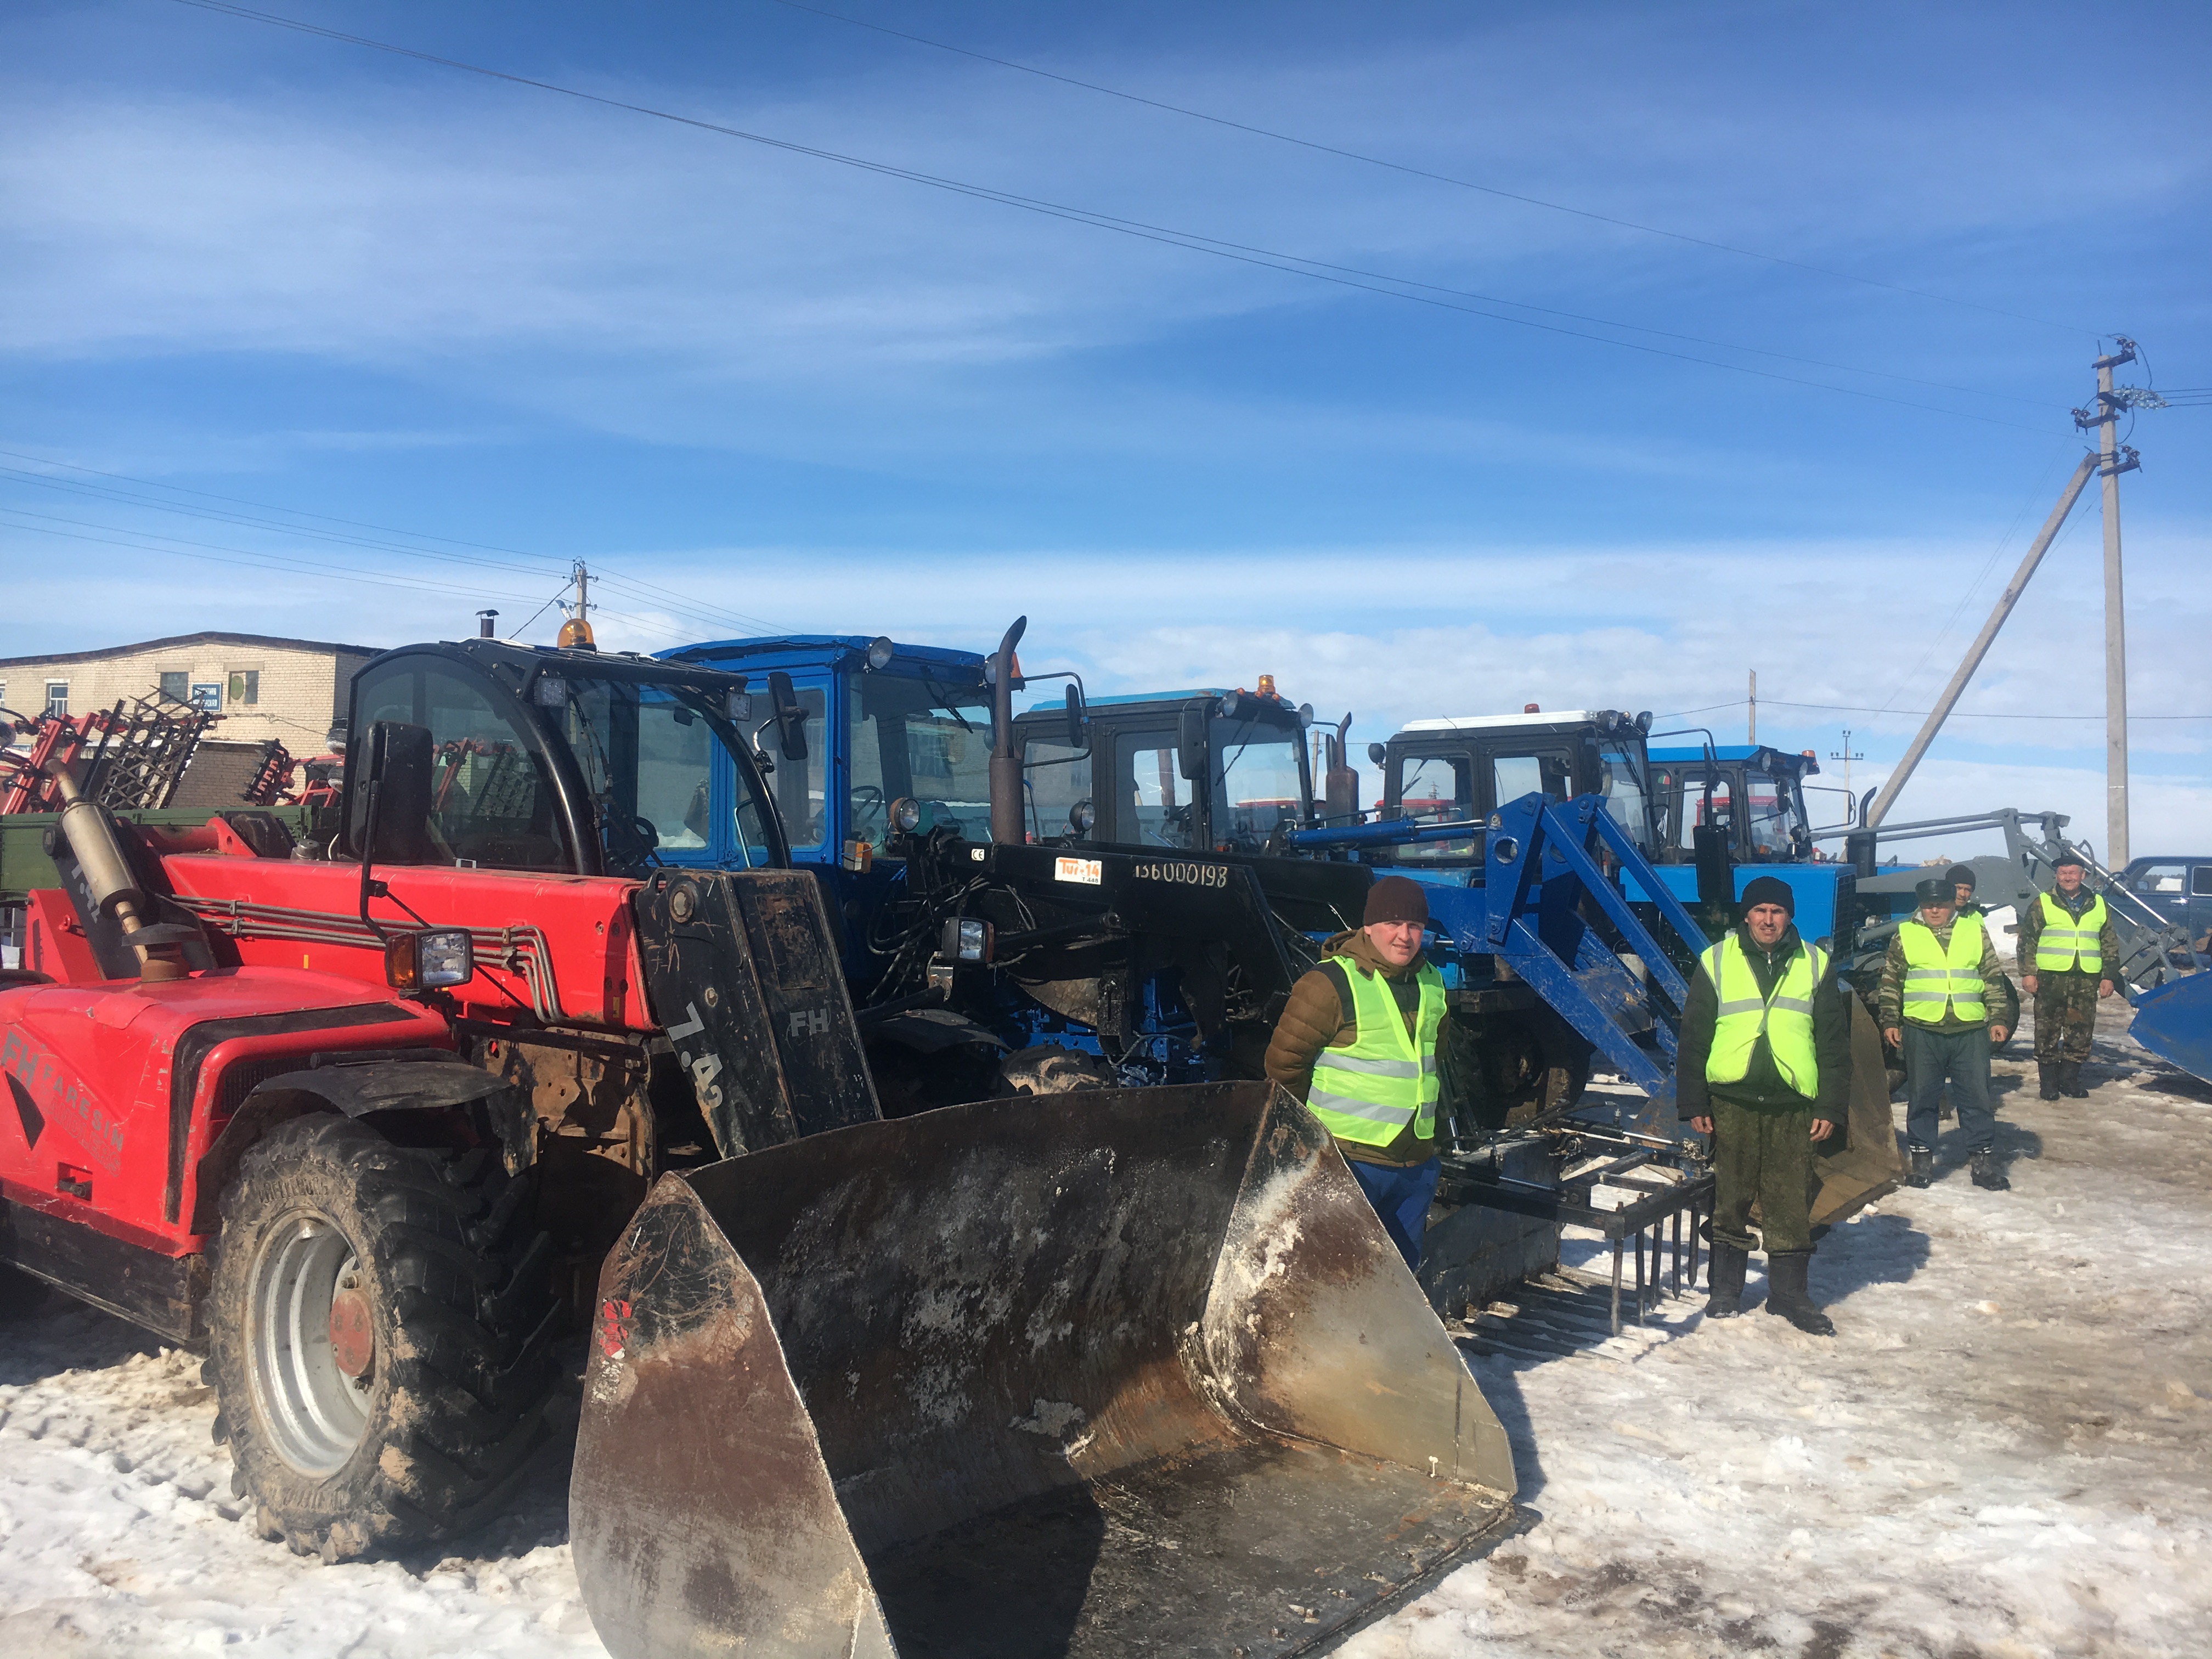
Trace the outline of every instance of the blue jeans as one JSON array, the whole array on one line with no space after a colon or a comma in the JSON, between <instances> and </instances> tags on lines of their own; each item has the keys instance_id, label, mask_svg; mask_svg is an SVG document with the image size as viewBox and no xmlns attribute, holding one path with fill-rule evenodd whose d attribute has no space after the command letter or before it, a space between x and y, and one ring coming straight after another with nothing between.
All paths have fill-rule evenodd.
<instances>
[{"instance_id":1,"label":"blue jeans","mask_svg":"<svg viewBox=\"0 0 2212 1659\"><path fill-rule=\"evenodd\" d=\"M1939 1139L1939 1103L1947 1076L1961 1130L1970 1147L1977 1150L1992 1144L1996 1121L1989 1091L1991 1048L1985 1025L1946 1032L1908 1020L1903 1022L1903 1056L1907 1076L1907 1132L1910 1143L1933 1149Z\"/></svg>"},{"instance_id":2,"label":"blue jeans","mask_svg":"<svg viewBox=\"0 0 2212 1659\"><path fill-rule=\"evenodd\" d=\"M1440 1176L1440 1162L1433 1157L1421 1164L1407 1166L1386 1165L1347 1159L1347 1164L1410 1269L1418 1271L1428 1213Z\"/></svg>"}]
</instances>

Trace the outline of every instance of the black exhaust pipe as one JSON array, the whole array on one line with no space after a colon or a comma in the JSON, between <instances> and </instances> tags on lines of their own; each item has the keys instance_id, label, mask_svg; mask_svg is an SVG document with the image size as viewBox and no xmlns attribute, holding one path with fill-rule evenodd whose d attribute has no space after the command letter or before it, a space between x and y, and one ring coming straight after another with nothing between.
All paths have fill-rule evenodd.
<instances>
[{"instance_id":1,"label":"black exhaust pipe","mask_svg":"<svg viewBox=\"0 0 2212 1659\"><path fill-rule=\"evenodd\" d=\"M1004 635L993 663L992 708L992 752L989 766L990 824L992 839L996 842L1018 844L1025 842L1025 817L1023 798L1023 766L1013 729L1012 700L1015 648L1026 627L1026 617L1018 617Z\"/></svg>"}]
</instances>

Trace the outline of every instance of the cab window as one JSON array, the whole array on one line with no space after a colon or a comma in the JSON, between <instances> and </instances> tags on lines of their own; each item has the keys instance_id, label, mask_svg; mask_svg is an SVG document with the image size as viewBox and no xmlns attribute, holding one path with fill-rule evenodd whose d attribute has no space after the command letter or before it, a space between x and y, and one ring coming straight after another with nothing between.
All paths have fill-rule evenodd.
<instances>
[{"instance_id":1,"label":"cab window","mask_svg":"<svg viewBox=\"0 0 2212 1659\"><path fill-rule=\"evenodd\" d=\"M1400 793L1400 817L1422 825L1465 822L1475 814L1473 762L1465 756L1407 756L1402 760L1403 772ZM1412 844L1394 849L1393 861L1415 863L1468 859L1476 854L1477 840L1470 838Z\"/></svg>"},{"instance_id":2,"label":"cab window","mask_svg":"<svg viewBox=\"0 0 2212 1659\"><path fill-rule=\"evenodd\" d=\"M856 673L847 677L850 770L847 781L848 836L883 846L889 835L888 805L902 798L912 798L921 809L920 832L945 825L965 840L986 840L989 818L990 720L987 695L980 686L945 687L924 678L880 673Z\"/></svg>"},{"instance_id":3,"label":"cab window","mask_svg":"<svg viewBox=\"0 0 2212 1659\"><path fill-rule=\"evenodd\" d=\"M781 730L767 696L755 697L756 722L753 735L757 750L772 762L775 769L768 781L781 817L790 848L795 854L821 847L828 836L825 787L827 750L830 744L825 720L826 690L819 686L794 687L797 702L805 716L804 730L805 757L793 759L783 752Z\"/></svg>"},{"instance_id":4,"label":"cab window","mask_svg":"<svg viewBox=\"0 0 2212 1659\"><path fill-rule=\"evenodd\" d=\"M1176 732L1172 730L1121 734L1115 744L1116 834L1133 844L1194 849L1196 830L1193 788L1180 777Z\"/></svg>"},{"instance_id":5,"label":"cab window","mask_svg":"<svg viewBox=\"0 0 2212 1659\"><path fill-rule=\"evenodd\" d=\"M1270 721L1216 720L1212 724L1208 738L1219 762L1220 793L1213 804L1212 832L1216 842L1243 851L1260 851L1279 824L1295 828L1304 813L1309 787L1302 764L1303 730Z\"/></svg>"},{"instance_id":6,"label":"cab window","mask_svg":"<svg viewBox=\"0 0 2212 1659\"><path fill-rule=\"evenodd\" d=\"M1064 742L1031 737L1024 745L1024 807L1028 836L1036 842L1070 836L1091 840L1109 827L1100 822L1087 834L1078 830L1072 816L1080 805L1097 806L1092 790L1092 755L1086 750L1069 749Z\"/></svg>"},{"instance_id":7,"label":"cab window","mask_svg":"<svg viewBox=\"0 0 2212 1659\"><path fill-rule=\"evenodd\" d=\"M427 726L433 741L432 806L426 831L441 860L523 870L560 871L576 867L562 831L550 764L534 732L519 723L477 684L418 659L402 659L380 670L365 671L356 693L361 732L380 720Z\"/></svg>"},{"instance_id":8,"label":"cab window","mask_svg":"<svg viewBox=\"0 0 2212 1659\"><path fill-rule=\"evenodd\" d=\"M1745 778L1750 857L1756 861L1787 860L1796 855L1799 834L1804 828L1793 793L1789 786L1762 773L1751 772Z\"/></svg>"},{"instance_id":9,"label":"cab window","mask_svg":"<svg viewBox=\"0 0 2212 1659\"><path fill-rule=\"evenodd\" d=\"M1642 781L1643 774L1637 757L1623 750L1609 748L1603 751L1601 763L1601 789L1607 810L1636 845L1650 853L1649 802Z\"/></svg>"}]
</instances>

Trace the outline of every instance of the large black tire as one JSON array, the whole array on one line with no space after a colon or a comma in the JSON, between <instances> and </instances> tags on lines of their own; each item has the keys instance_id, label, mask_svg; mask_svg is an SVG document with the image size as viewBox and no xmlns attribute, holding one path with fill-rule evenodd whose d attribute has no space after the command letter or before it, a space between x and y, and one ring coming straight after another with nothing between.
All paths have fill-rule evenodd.
<instances>
[{"instance_id":1,"label":"large black tire","mask_svg":"<svg viewBox=\"0 0 2212 1659\"><path fill-rule=\"evenodd\" d=\"M527 1182L507 1176L495 1152L402 1148L345 1117L315 1115L283 1123L247 1152L223 1196L209 1306L211 1348L206 1378L218 1391L217 1437L231 1444L235 1491L257 1501L262 1532L328 1561L452 1535L491 1511L544 1434L541 1409L551 1379L547 1353L555 1332L550 1241L532 1222Z\"/></svg>"}]
</instances>

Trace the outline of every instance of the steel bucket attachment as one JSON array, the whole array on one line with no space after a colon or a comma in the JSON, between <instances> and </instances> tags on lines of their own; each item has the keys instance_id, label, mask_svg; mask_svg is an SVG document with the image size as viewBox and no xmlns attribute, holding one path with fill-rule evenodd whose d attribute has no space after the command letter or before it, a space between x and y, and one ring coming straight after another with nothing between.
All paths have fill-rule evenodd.
<instances>
[{"instance_id":1,"label":"steel bucket attachment","mask_svg":"<svg viewBox=\"0 0 2212 1659\"><path fill-rule=\"evenodd\" d=\"M2138 1045L2200 1079L2212 1083L2212 971L2200 971L2178 977L2133 995L2134 1010L2128 1034Z\"/></svg>"},{"instance_id":2,"label":"steel bucket attachment","mask_svg":"<svg viewBox=\"0 0 2212 1659\"><path fill-rule=\"evenodd\" d=\"M1858 996L1846 994L1851 1012L1852 1081L1845 1122L1837 1126L1828 1142L1819 1144L1815 1169L1820 1185L1812 1202L1810 1219L1816 1225L1834 1224L1896 1187L1905 1170L1893 1119L1890 1093L1879 1028Z\"/></svg>"},{"instance_id":3,"label":"steel bucket attachment","mask_svg":"<svg viewBox=\"0 0 2212 1659\"><path fill-rule=\"evenodd\" d=\"M571 1495L573 1550L587 1607L616 1659L733 1652L785 1656L1298 1654L1497 1540L1514 1524L1512 1457L1499 1425L1328 1139L1304 1106L1267 1083L1232 1083L984 1103L823 1133L659 1182L604 1268Z\"/></svg>"}]
</instances>

